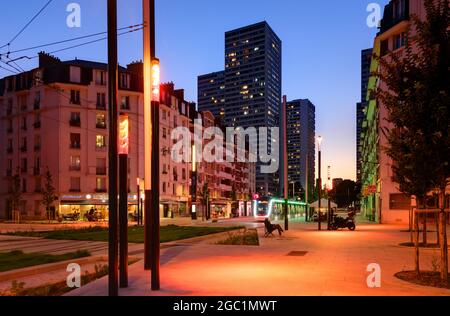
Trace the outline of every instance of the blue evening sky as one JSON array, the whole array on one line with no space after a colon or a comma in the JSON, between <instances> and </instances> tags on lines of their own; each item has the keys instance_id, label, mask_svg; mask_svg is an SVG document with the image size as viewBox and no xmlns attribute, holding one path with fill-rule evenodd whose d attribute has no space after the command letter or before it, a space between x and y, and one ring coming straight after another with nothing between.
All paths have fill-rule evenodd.
<instances>
[{"instance_id":1,"label":"blue evening sky","mask_svg":"<svg viewBox=\"0 0 450 316\"><path fill-rule=\"evenodd\" d=\"M317 133L324 137L323 148L325 177L327 164L332 166L331 177L355 178L355 106L360 97L360 50L373 46L373 39L377 30L366 25L366 8L369 3L377 2L383 7L388 0L327 0L323 1L294 0L157 0L157 53L162 63L162 81L174 81L177 87L185 89L187 100L197 101L197 75L224 69L224 31L264 20L268 22L283 41L283 92L289 99L308 98L317 106ZM106 0L55 0L12 45L13 50L89 34L106 30ZM0 23L0 46L5 45L48 0L16 1L3 0ZM142 58L142 36L140 32L121 36L119 43L119 60L122 65ZM63 60L75 58L102 61L106 61L106 41L55 54ZM142 0L119 0L119 27L142 23ZM66 6L72 2L80 3L82 11L82 28L68 28L66 24ZM37 66L37 59L17 62L23 69L30 69ZM76 44L71 43L45 49L49 52ZM34 57L38 51L31 51L23 54ZM9 74L0 69L0 78ZM16 58L22 55L11 55Z\"/></svg>"}]
</instances>

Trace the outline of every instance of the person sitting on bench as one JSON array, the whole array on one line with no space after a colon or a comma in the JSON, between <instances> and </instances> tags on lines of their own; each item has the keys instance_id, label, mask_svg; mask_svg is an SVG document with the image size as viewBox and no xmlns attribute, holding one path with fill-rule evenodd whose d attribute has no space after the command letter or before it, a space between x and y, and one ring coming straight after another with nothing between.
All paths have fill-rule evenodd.
<instances>
[{"instance_id":1,"label":"person sitting on bench","mask_svg":"<svg viewBox=\"0 0 450 316\"><path fill-rule=\"evenodd\" d=\"M267 237L274 234L273 233L274 231L278 231L279 235L282 236L282 234L284 231L280 225L278 224L272 224L268 218L266 218L264 223L265 223L266 232L265 237Z\"/></svg>"}]
</instances>

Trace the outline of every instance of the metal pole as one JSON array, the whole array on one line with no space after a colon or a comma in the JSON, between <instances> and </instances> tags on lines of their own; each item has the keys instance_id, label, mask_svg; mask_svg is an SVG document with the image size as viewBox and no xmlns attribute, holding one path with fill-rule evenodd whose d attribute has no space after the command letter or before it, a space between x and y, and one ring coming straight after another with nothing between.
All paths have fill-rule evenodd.
<instances>
[{"instance_id":1,"label":"metal pole","mask_svg":"<svg viewBox=\"0 0 450 316\"><path fill-rule=\"evenodd\" d=\"M140 226L140 208L140 199L141 195L140 190L140 180L138 177L137 182L137 226Z\"/></svg>"},{"instance_id":2,"label":"metal pole","mask_svg":"<svg viewBox=\"0 0 450 316\"><path fill-rule=\"evenodd\" d=\"M319 146L319 151L318 155L319 159L319 163L318 168L319 176L318 187L319 185L318 192L318 229L320 232L321 228L321 205L322 191L322 187L321 168L321 150Z\"/></svg>"},{"instance_id":3,"label":"metal pole","mask_svg":"<svg viewBox=\"0 0 450 316\"><path fill-rule=\"evenodd\" d=\"M309 219L309 155L307 155L306 160L306 178L305 182L306 186L305 193L306 213L305 220L307 223Z\"/></svg>"},{"instance_id":4,"label":"metal pole","mask_svg":"<svg viewBox=\"0 0 450 316\"><path fill-rule=\"evenodd\" d=\"M151 103L152 99L152 58L151 31L152 25L150 17L151 7L151 0L143 0L143 20L144 28L143 32L144 64L144 141L145 163L144 167L145 171L144 196L145 196L144 205L144 266L146 270L150 270L151 266L150 260L151 254L151 235L150 231L151 223L151 205L152 197L151 193L152 185L152 111Z\"/></svg>"},{"instance_id":5,"label":"metal pole","mask_svg":"<svg viewBox=\"0 0 450 316\"><path fill-rule=\"evenodd\" d=\"M128 287L128 155L122 153L119 157L119 224L119 228L120 256L120 287L124 288Z\"/></svg>"},{"instance_id":6,"label":"metal pole","mask_svg":"<svg viewBox=\"0 0 450 316\"><path fill-rule=\"evenodd\" d=\"M117 207L118 185L118 113L117 109L118 99L118 68L117 45L117 0L108 0L108 4L107 8L108 14L108 73L109 119L109 203L109 250L108 254L109 268L109 296L118 296L118 211Z\"/></svg>"},{"instance_id":7,"label":"metal pole","mask_svg":"<svg viewBox=\"0 0 450 316\"><path fill-rule=\"evenodd\" d=\"M160 170L159 149L159 101L152 101L153 125L153 136L152 157L153 155L152 164L152 196L151 211L152 215L151 232L152 241L151 246L151 287L154 292L160 290L160 197L159 168Z\"/></svg>"},{"instance_id":8,"label":"metal pole","mask_svg":"<svg viewBox=\"0 0 450 316\"><path fill-rule=\"evenodd\" d=\"M284 197L285 201L284 205L285 223L285 230L288 231L289 229L289 213L288 202L289 196L288 192L289 188L288 175L288 167L287 136L287 97L283 95L282 116L282 122L283 144L283 167L284 181L283 185L284 189Z\"/></svg>"}]
</instances>

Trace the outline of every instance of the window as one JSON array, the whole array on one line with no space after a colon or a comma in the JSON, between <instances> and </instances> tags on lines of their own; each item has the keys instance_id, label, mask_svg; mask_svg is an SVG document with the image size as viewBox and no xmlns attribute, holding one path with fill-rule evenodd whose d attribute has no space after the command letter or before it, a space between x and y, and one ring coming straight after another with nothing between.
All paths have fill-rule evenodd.
<instances>
[{"instance_id":1,"label":"window","mask_svg":"<svg viewBox=\"0 0 450 316\"><path fill-rule=\"evenodd\" d=\"M97 158L96 161L96 174L99 175L106 175L107 173L107 165L106 158Z\"/></svg>"},{"instance_id":2,"label":"window","mask_svg":"<svg viewBox=\"0 0 450 316\"><path fill-rule=\"evenodd\" d=\"M18 99L18 101L20 108L22 111L26 111L27 109L27 97L25 96L20 96Z\"/></svg>"},{"instance_id":3,"label":"window","mask_svg":"<svg viewBox=\"0 0 450 316\"><path fill-rule=\"evenodd\" d=\"M81 114L78 112L71 112L70 121L70 126L75 127L81 127Z\"/></svg>"},{"instance_id":4,"label":"window","mask_svg":"<svg viewBox=\"0 0 450 316\"><path fill-rule=\"evenodd\" d=\"M79 105L81 104L80 97L80 91L78 90L71 90L71 92L70 103L73 104Z\"/></svg>"},{"instance_id":5,"label":"window","mask_svg":"<svg viewBox=\"0 0 450 316\"><path fill-rule=\"evenodd\" d=\"M106 109L106 94L104 93L97 93L97 105L96 103L97 108L102 110Z\"/></svg>"},{"instance_id":6,"label":"window","mask_svg":"<svg viewBox=\"0 0 450 316\"><path fill-rule=\"evenodd\" d=\"M70 191L73 192L81 192L81 178L77 177L71 177L70 180Z\"/></svg>"},{"instance_id":7,"label":"window","mask_svg":"<svg viewBox=\"0 0 450 316\"><path fill-rule=\"evenodd\" d=\"M35 129L39 129L41 126L40 114L38 112L36 115L35 113L35 118L34 123L33 125Z\"/></svg>"},{"instance_id":8,"label":"window","mask_svg":"<svg viewBox=\"0 0 450 316\"><path fill-rule=\"evenodd\" d=\"M106 149L106 136L102 135L97 135L96 138L96 149L101 150Z\"/></svg>"},{"instance_id":9,"label":"window","mask_svg":"<svg viewBox=\"0 0 450 316\"><path fill-rule=\"evenodd\" d=\"M26 117L22 117L21 124L21 126L22 130L26 131L27 129L27 119Z\"/></svg>"},{"instance_id":10,"label":"window","mask_svg":"<svg viewBox=\"0 0 450 316\"><path fill-rule=\"evenodd\" d=\"M106 118L105 114L97 114L96 119L96 128L101 129L106 129Z\"/></svg>"},{"instance_id":11,"label":"window","mask_svg":"<svg viewBox=\"0 0 450 316\"><path fill-rule=\"evenodd\" d=\"M106 178L96 178L96 192L101 193L103 193L107 192Z\"/></svg>"},{"instance_id":12,"label":"window","mask_svg":"<svg viewBox=\"0 0 450 316\"><path fill-rule=\"evenodd\" d=\"M40 109L40 105L41 97L40 91L39 91L35 93L34 106L34 110L38 110Z\"/></svg>"},{"instance_id":13,"label":"window","mask_svg":"<svg viewBox=\"0 0 450 316\"><path fill-rule=\"evenodd\" d=\"M40 193L42 190L42 181L40 177L36 177L35 180L35 191L36 193Z\"/></svg>"},{"instance_id":14,"label":"window","mask_svg":"<svg viewBox=\"0 0 450 316\"><path fill-rule=\"evenodd\" d=\"M34 147L35 151L39 151L41 148L41 139L40 135L35 135L34 138Z\"/></svg>"},{"instance_id":15,"label":"window","mask_svg":"<svg viewBox=\"0 0 450 316\"><path fill-rule=\"evenodd\" d=\"M70 147L73 149L80 149L81 147L81 135L78 133L71 133L70 136Z\"/></svg>"},{"instance_id":16,"label":"window","mask_svg":"<svg viewBox=\"0 0 450 316\"><path fill-rule=\"evenodd\" d=\"M395 21L398 21L404 18L405 18L406 12L406 0L396 0L394 1L393 2L393 16Z\"/></svg>"},{"instance_id":17,"label":"window","mask_svg":"<svg viewBox=\"0 0 450 316\"><path fill-rule=\"evenodd\" d=\"M124 110L130 110L130 97L128 96L123 96L121 99L121 109Z\"/></svg>"},{"instance_id":18,"label":"window","mask_svg":"<svg viewBox=\"0 0 450 316\"><path fill-rule=\"evenodd\" d=\"M120 76L120 88L123 88L128 89L129 87L129 76L127 74L123 73L121 73Z\"/></svg>"},{"instance_id":19,"label":"window","mask_svg":"<svg viewBox=\"0 0 450 316\"><path fill-rule=\"evenodd\" d=\"M163 185L163 193L166 193L167 188L166 187L166 182L164 182Z\"/></svg>"},{"instance_id":20,"label":"window","mask_svg":"<svg viewBox=\"0 0 450 316\"><path fill-rule=\"evenodd\" d=\"M40 170L41 164L40 157L35 157L34 166L34 175L36 176L40 175Z\"/></svg>"},{"instance_id":21,"label":"window","mask_svg":"<svg viewBox=\"0 0 450 316\"><path fill-rule=\"evenodd\" d=\"M5 114L9 115L12 115L13 109L13 99L8 99L7 104L7 113Z\"/></svg>"},{"instance_id":22,"label":"window","mask_svg":"<svg viewBox=\"0 0 450 316\"><path fill-rule=\"evenodd\" d=\"M13 163L12 159L8 159L7 162L7 176L10 176L8 177L12 176L13 164Z\"/></svg>"},{"instance_id":23,"label":"window","mask_svg":"<svg viewBox=\"0 0 450 316\"><path fill-rule=\"evenodd\" d=\"M162 119L165 120L167 119L167 113L164 109L162 112Z\"/></svg>"},{"instance_id":24,"label":"window","mask_svg":"<svg viewBox=\"0 0 450 316\"><path fill-rule=\"evenodd\" d=\"M162 134L164 135L162 135L163 139L167 139L167 129L165 128L164 127L162 131L164 132Z\"/></svg>"},{"instance_id":25,"label":"window","mask_svg":"<svg viewBox=\"0 0 450 316\"><path fill-rule=\"evenodd\" d=\"M106 73L103 71L96 71L96 84L101 85L106 85Z\"/></svg>"},{"instance_id":26,"label":"window","mask_svg":"<svg viewBox=\"0 0 450 316\"><path fill-rule=\"evenodd\" d=\"M80 83L81 81L81 68L72 66L70 66L70 81L74 83Z\"/></svg>"},{"instance_id":27,"label":"window","mask_svg":"<svg viewBox=\"0 0 450 316\"><path fill-rule=\"evenodd\" d=\"M13 153L13 141L12 139L8 139L8 143L7 152L9 153Z\"/></svg>"},{"instance_id":28,"label":"window","mask_svg":"<svg viewBox=\"0 0 450 316\"><path fill-rule=\"evenodd\" d=\"M27 173L28 169L28 162L27 158L22 158L21 163L21 172L23 173Z\"/></svg>"},{"instance_id":29,"label":"window","mask_svg":"<svg viewBox=\"0 0 450 316\"><path fill-rule=\"evenodd\" d=\"M27 137L22 137L21 142L21 150L22 152L26 152L27 150Z\"/></svg>"},{"instance_id":30,"label":"window","mask_svg":"<svg viewBox=\"0 0 450 316\"><path fill-rule=\"evenodd\" d=\"M409 210L411 203L411 198L408 196L404 194L390 194L390 200L389 202L390 210Z\"/></svg>"},{"instance_id":31,"label":"window","mask_svg":"<svg viewBox=\"0 0 450 316\"><path fill-rule=\"evenodd\" d=\"M182 180L186 180L186 169L183 168L182 171Z\"/></svg>"},{"instance_id":32,"label":"window","mask_svg":"<svg viewBox=\"0 0 450 316\"><path fill-rule=\"evenodd\" d=\"M24 177L22 180L22 193L27 193L27 181Z\"/></svg>"},{"instance_id":33,"label":"window","mask_svg":"<svg viewBox=\"0 0 450 316\"><path fill-rule=\"evenodd\" d=\"M7 122L7 133L13 133L13 122L10 118Z\"/></svg>"},{"instance_id":34,"label":"window","mask_svg":"<svg viewBox=\"0 0 450 316\"><path fill-rule=\"evenodd\" d=\"M74 156L70 156L70 171L80 171L81 169L81 160L80 156L76 155L72 155Z\"/></svg>"},{"instance_id":35,"label":"window","mask_svg":"<svg viewBox=\"0 0 450 316\"><path fill-rule=\"evenodd\" d=\"M382 41L380 45L381 45L380 48L380 53L381 57L382 57L389 53L389 40L386 40Z\"/></svg>"},{"instance_id":36,"label":"window","mask_svg":"<svg viewBox=\"0 0 450 316\"><path fill-rule=\"evenodd\" d=\"M404 33L403 33L396 35L394 38L394 50L398 49L406 45L406 34Z\"/></svg>"}]
</instances>

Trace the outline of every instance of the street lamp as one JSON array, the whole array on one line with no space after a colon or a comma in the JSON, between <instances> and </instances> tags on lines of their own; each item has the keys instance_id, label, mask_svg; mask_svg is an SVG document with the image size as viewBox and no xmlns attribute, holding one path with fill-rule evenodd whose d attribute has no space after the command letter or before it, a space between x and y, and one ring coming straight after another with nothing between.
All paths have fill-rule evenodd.
<instances>
[{"instance_id":1,"label":"street lamp","mask_svg":"<svg viewBox=\"0 0 450 316\"><path fill-rule=\"evenodd\" d=\"M321 149L321 145L323 140L322 136L317 137L318 147L318 230L321 231L321 205L322 191L322 187L321 168L321 156L322 154Z\"/></svg>"},{"instance_id":2,"label":"street lamp","mask_svg":"<svg viewBox=\"0 0 450 316\"><path fill-rule=\"evenodd\" d=\"M192 145L191 153L192 157L192 180L191 178L192 183L191 188L192 192L191 193L192 199L192 203L191 216L192 220L197 220L197 209L196 205L197 199L197 183L198 179L197 170L197 155L195 141Z\"/></svg>"},{"instance_id":3,"label":"street lamp","mask_svg":"<svg viewBox=\"0 0 450 316\"><path fill-rule=\"evenodd\" d=\"M118 151L119 155L119 247L120 287L124 288L128 287L128 166L129 144L129 116L121 113L119 119Z\"/></svg>"}]
</instances>

